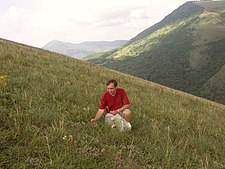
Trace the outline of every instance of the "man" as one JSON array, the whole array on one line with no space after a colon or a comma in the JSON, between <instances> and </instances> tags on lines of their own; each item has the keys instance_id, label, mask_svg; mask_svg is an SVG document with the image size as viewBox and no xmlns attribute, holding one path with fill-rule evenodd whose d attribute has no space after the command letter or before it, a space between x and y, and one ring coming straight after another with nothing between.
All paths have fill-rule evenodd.
<instances>
[{"instance_id":1,"label":"man","mask_svg":"<svg viewBox=\"0 0 225 169\"><path fill-rule=\"evenodd\" d=\"M96 123L97 120L102 117L103 114L106 113L105 120L106 124L111 125L112 128L116 127L116 126L114 122L114 117L118 117L118 115L119 115L128 122L132 121L131 120L131 111L129 110L130 106L130 102L124 89L120 88L117 88L117 81L113 79L111 80L110 80L106 83L107 89L107 90L102 96L100 102L100 107L96 114L95 118L91 119L92 124L93 123Z\"/></svg>"}]
</instances>

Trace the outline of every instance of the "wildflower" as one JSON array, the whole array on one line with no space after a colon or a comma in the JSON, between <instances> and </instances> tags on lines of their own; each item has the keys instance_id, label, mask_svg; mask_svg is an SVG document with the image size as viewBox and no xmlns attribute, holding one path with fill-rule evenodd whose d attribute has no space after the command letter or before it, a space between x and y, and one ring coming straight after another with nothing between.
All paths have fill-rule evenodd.
<instances>
[{"instance_id":1,"label":"wildflower","mask_svg":"<svg viewBox=\"0 0 225 169\"><path fill-rule=\"evenodd\" d=\"M8 76L0 76L0 79L3 79L7 77Z\"/></svg>"},{"instance_id":2,"label":"wildflower","mask_svg":"<svg viewBox=\"0 0 225 169\"><path fill-rule=\"evenodd\" d=\"M102 148L101 151L101 153L104 153L105 152L105 148Z\"/></svg>"},{"instance_id":3,"label":"wildflower","mask_svg":"<svg viewBox=\"0 0 225 169\"><path fill-rule=\"evenodd\" d=\"M63 139L64 140L68 137L66 136L64 136Z\"/></svg>"},{"instance_id":4,"label":"wildflower","mask_svg":"<svg viewBox=\"0 0 225 169\"><path fill-rule=\"evenodd\" d=\"M69 135L69 141L72 142L73 140L73 136L71 135Z\"/></svg>"},{"instance_id":5,"label":"wildflower","mask_svg":"<svg viewBox=\"0 0 225 169\"><path fill-rule=\"evenodd\" d=\"M33 166L38 166L39 162L40 164L40 159L36 157L28 157L25 161L25 163L29 164Z\"/></svg>"}]
</instances>

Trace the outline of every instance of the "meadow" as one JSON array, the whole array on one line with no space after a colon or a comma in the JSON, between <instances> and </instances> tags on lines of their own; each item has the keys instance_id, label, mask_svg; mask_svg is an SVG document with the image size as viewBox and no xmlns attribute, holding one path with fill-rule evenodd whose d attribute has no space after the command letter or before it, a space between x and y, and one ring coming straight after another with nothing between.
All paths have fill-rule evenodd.
<instances>
[{"instance_id":1,"label":"meadow","mask_svg":"<svg viewBox=\"0 0 225 169\"><path fill-rule=\"evenodd\" d=\"M94 168L116 168L127 168L131 169L148 168L212 168L219 169L225 168L225 106L220 104L203 99L135 77L89 63L40 49L0 39L0 126L0 168L77 168L81 169ZM131 131L122 133L104 125L104 118L100 119L97 125L93 125L89 122L98 109L100 96L106 89L105 82L112 78L116 79L121 87L125 89L131 102L131 108L133 115Z\"/></svg>"}]
</instances>

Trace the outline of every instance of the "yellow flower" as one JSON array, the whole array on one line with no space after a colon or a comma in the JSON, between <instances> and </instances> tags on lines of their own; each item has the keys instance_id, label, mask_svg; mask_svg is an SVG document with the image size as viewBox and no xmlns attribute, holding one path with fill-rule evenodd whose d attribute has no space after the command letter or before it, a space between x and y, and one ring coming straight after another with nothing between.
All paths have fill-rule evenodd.
<instances>
[{"instance_id":1,"label":"yellow flower","mask_svg":"<svg viewBox=\"0 0 225 169\"><path fill-rule=\"evenodd\" d=\"M7 77L8 76L0 76L0 79L3 79Z\"/></svg>"}]
</instances>

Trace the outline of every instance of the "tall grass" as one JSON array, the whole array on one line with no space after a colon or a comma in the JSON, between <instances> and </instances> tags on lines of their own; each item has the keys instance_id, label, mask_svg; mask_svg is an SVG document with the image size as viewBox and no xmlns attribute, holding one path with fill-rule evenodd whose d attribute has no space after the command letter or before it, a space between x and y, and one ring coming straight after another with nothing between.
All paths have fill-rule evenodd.
<instances>
[{"instance_id":1,"label":"tall grass","mask_svg":"<svg viewBox=\"0 0 225 169\"><path fill-rule=\"evenodd\" d=\"M177 91L121 73L54 53L7 41L0 39L0 57L1 61L0 70L0 168L127 168L225 168L225 111L224 106ZM121 133L104 125L104 119L99 120L97 127L89 123L98 109L100 96L105 89L105 81L112 78L117 79L120 87L125 88L132 104L131 109L133 114L132 131L127 133Z\"/></svg>"}]
</instances>

